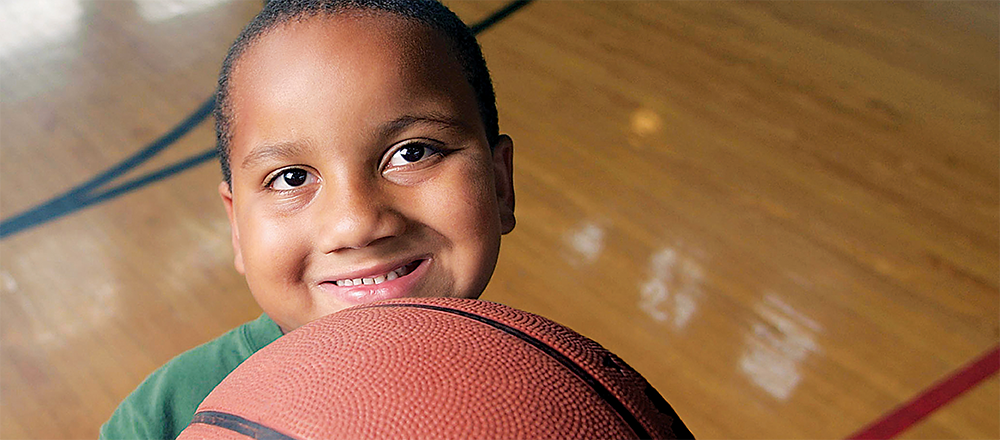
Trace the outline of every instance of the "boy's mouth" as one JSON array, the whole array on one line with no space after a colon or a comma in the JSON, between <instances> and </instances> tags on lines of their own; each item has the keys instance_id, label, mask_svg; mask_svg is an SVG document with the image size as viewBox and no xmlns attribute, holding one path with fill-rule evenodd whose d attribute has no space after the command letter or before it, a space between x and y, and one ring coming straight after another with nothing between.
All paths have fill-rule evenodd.
<instances>
[{"instance_id":1,"label":"boy's mouth","mask_svg":"<svg viewBox=\"0 0 1000 440\"><path fill-rule=\"evenodd\" d=\"M336 280L331 282L340 287L348 287L366 285L376 285L384 282L393 280L407 275L417 268L424 260L417 260L382 274L370 277Z\"/></svg>"}]
</instances>

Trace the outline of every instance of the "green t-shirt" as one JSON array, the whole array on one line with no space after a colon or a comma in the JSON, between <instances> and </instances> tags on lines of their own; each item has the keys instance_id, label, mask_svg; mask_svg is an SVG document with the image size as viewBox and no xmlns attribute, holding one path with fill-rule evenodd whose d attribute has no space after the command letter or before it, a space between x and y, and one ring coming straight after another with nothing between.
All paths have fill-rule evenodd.
<instances>
[{"instance_id":1,"label":"green t-shirt","mask_svg":"<svg viewBox=\"0 0 1000 440\"><path fill-rule=\"evenodd\" d=\"M176 357L155 371L140 384L119 406L108 421L100 429L100 439L175 439L191 420L198 406L211 391L232 371L254 353L274 341L282 335L280 328L265 314L257 319L244 324L207 343L192 349Z\"/></svg>"}]
</instances>

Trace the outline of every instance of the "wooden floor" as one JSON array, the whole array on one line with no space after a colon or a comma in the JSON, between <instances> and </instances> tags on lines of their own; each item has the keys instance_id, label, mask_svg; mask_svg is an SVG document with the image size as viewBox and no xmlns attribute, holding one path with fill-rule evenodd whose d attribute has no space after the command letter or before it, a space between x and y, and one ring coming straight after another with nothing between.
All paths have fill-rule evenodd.
<instances>
[{"instance_id":1,"label":"wooden floor","mask_svg":"<svg viewBox=\"0 0 1000 440\"><path fill-rule=\"evenodd\" d=\"M480 35L497 90L502 129L516 141L517 229L504 239L499 267L484 297L553 318L600 342L647 376L701 438L842 438L850 435L992 349L1000 342L998 296L1000 249L1000 2L594 2L534 2ZM211 161L6 236L0 247L0 438L92 438L120 400L149 373L171 357L261 313L233 267L228 224L216 190L221 173ZM0 212L5 220L51 200L111 168L177 126L212 94L222 56L237 33L261 5L256 1L187 1L16 0L0 2ZM901 434L907 438L1000 438L1000 382L994 375ZM215 142L209 118L109 187L206 151ZM478 22L505 2L448 2L466 22Z\"/></svg>"}]
</instances>

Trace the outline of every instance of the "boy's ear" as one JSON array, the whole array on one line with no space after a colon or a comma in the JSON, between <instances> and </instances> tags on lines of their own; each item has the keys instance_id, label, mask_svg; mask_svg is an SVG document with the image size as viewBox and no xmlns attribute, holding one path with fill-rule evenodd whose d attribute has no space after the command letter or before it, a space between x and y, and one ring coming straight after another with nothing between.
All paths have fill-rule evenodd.
<instances>
[{"instance_id":1,"label":"boy's ear","mask_svg":"<svg viewBox=\"0 0 1000 440\"><path fill-rule=\"evenodd\" d=\"M232 192L230 186L227 182L224 181L219 184L219 192L226 210L231 227L231 238L235 256L234 259L234 265L238 273L245 275L244 265L242 259L238 228L234 213Z\"/></svg>"},{"instance_id":2,"label":"boy's ear","mask_svg":"<svg viewBox=\"0 0 1000 440\"><path fill-rule=\"evenodd\" d=\"M506 234L512 231L516 222L514 214L515 200L513 181L513 141L508 135L500 135L493 151L493 159L496 189L499 205L502 233Z\"/></svg>"}]
</instances>

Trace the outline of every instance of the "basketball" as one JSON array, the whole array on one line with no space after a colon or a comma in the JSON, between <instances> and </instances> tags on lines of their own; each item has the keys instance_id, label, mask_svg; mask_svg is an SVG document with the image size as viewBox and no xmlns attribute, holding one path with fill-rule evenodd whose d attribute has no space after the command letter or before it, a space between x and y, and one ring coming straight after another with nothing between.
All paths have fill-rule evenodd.
<instances>
[{"instance_id":1,"label":"basketball","mask_svg":"<svg viewBox=\"0 0 1000 440\"><path fill-rule=\"evenodd\" d=\"M491 302L470 299L432 298L381 301L340 311L296 329L253 355L232 373L205 399L180 439L489 438L672 438L692 436L673 410L647 381L618 357L591 340L545 318Z\"/></svg>"}]
</instances>

